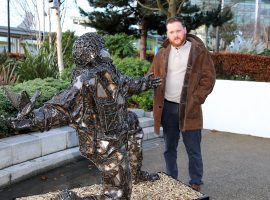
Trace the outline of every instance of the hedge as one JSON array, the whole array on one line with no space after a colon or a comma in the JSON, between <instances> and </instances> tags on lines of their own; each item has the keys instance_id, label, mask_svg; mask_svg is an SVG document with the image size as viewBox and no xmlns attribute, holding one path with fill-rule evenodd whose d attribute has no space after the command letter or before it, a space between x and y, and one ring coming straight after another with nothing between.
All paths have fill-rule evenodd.
<instances>
[{"instance_id":1,"label":"hedge","mask_svg":"<svg viewBox=\"0 0 270 200\"><path fill-rule=\"evenodd\" d=\"M218 78L228 79L232 79L229 77L242 77L245 81L245 79L259 81L269 82L270 80L270 56L264 56L248 54L232 53L212 53L211 55L214 62Z\"/></svg>"}]
</instances>

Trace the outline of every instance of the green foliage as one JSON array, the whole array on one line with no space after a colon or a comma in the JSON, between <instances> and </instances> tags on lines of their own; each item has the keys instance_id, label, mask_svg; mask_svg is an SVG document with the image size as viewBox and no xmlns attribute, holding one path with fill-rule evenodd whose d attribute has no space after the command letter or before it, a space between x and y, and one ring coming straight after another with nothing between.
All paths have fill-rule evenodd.
<instances>
[{"instance_id":1,"label":"green foliage","mask_svg":"<svg viewBox=\"0 0 270 200\"><path fill-rule=\"evenodd\" d=\"M0 65L5 63L8 58L7 54L0 54Z\"/></svg>"},{"instance_id":2,"label":"green foliage","mask_svg":"<svg viewBox=\"0 0 270 200\"><path fill-rule=\"evenodd\" d=\"M17 83L18 79L18 77L15 72L15 70L16 66L7 64L7 66L3 65L5 64L0 64L0 85L11 85Z\"/></svg>"},{"instance_id":3,"label":"green foliage","mask_svg":"<svg viewBox=\"0 0 270 200\"><path fill-rule=\"evenodd\" d=\"M263 54L266 48L266 47L265 43L261 42L254 42L254 40L249 38L250 39L246 39L238 35L236 37L227 48L228 51L231 52L241 53L254 54L259 55Z\"/></svg>"},{"instance_id":4,"label":"green foliage","mask_svg":"<svg viewBox=\"0 0 270 200\"><path fill-rule=\"evenodd\" d=\"M135 58L129 57L123 59L116 57L114 57L114 63L118 70L119 70L124 74L131 77L140 77L144 76L149 69L150 67L150 62L149 62L145 60L140 60L139 58ZM129 107L138 107L148 111L152 109L153 95L153 91L147 91L139 95L133 95L133 96L129 98Z\"/></svg>"},{"instance_id":5,"label":"green foliage","mask_svg":"<svg viewBox=\"0 0 270 200\"><path fill-rule=\"evenodd\" d=\"M38 78L33 80L28 81L15 85L12 89L13 91L18 93L24 90L27 91L30 96L32 96L35 92L37 90L41 91L41 95L37 102L36 107L40 107L45 102L51 99L51 97L58 93L60 91L64 89L69 85L69 81L59 79L55 79L50 77L46 77L48 78L42 79Z\"/></svg>"},{"instance_id":6,"label":"green foliage","mask_svg":"<svg viewBox=\"0 0 270 200\"><path fill-rule=\"evenodd\" d=\"M212 9L211 11L206 11L206 17L204 19L203 25L204 24L208 26L211 25L215 27L220 26L221 26L232 19L233 18L233 14L230 7L228 6L226 6L223 8L222 9L221 2L216 9Z\"/></svg>"},{"instance_id":7,"label":"green foliage","mask_svg":"<svg viewBox=\"0 0 270 200\"><path fill-rule=\"evenodd\" d=\"M223 73L225 74L217 74L217 79L228 80L232 80L247 81L255 81L254 78L250 77L252 76L246 75L235 75L229 74Z\"/></svg>"},{"instance_id":8,"label":"green foliage","mask_svg":"<svg viewBox=\"0 0 270 200\"><path fill-rule=\"evenodd\" d=\"M71 81L72 77L73 70L75 69L76 65L74 64L73 63L70 67L66 68L65 67L63 73L61 77L62 80Z\"/></svg>"},{"instance_id":9,"label":"green foliage","mask_svg":"<svg viewBox=\"0 0 270 200\"><path fill-rule=\"evenodd\" d=\"M21 59L16 62L18 73L20 77L20 81L23 81L32 80L36 78L41 78L52 77L56 78L58 75L58 69L56 57L56 51L52 50L50 51L48 47L44 46L41 47L37 53L37 54L32 53L27 46L24 46L25 58Z\"/></svg>"},{"instance_id":10,"label":"green foliage","mask_svg":"<svg viewBox=\"0 0 270 200\"><path fill-rule=\"evenodd\" d=\"M262 53L258 54L259 55L266 56L270 56L270 48L265 48Z\"/></svg>"},{"instance_id":11,"label":"green foliage","mask_svg":"<svg viewBox=\"0 0 270 200\"><path fill-rule=\"evenodd\" d=\"M237 24L235 23L231 20L222 25L222 27L220 27L220 36L224 41L225 42L224 46L226 47L228 45L234 40L236 35L235 34L237 28ZM214 38L217 35L213 35ZM213 34L217 34L215 33L217 32L213 33Z\"/></svg>"},{"instance_id":12,"label":"green foliage","mask_svg":"<svg viewBox=\"0 0 270 200\"><path fill-rule=\"evenodd\" d=\"M72 50L73 44L77 38L75 35L75 32L69 31L67 31L62 33L62 48L63 54L64 70L63 74L61 78L62 79L67 80L70 72L73 68L74 62L73 63ZM54 77L54 78L58 76L58 70L57 55L56 38L56 34L52 34L51 36L52 40L52 44L50 48L49 39L48 35L45 39L45 40L42 45L42 49L46 50L44 51L46 52L42 51L46 54L48 53L50 57L50 61L51 59L53 61L55 66L52 67L55 68L54 76L47 76L50 77Z\"/></svg>"},{"instance_id":13,"label":"green foliage","mask_svg":"<svg viewBox=\"0 0 270 200\"><path fill-rule=\"evenodd\" d=\"M73 44L77 38L75 35L75 32L67 31L65 32L63 32L62 37L63 54L63 59L65 67L65 68L69 68L72 67L73 63L72 50Z\"/></svg>"},{"instance_id":14,"label":"green foliage","mask_svg":"<svg viewBox=\"0 0 270 200\"><path fill-rule=\"evenodd\" d=\"M31 80L18 84L14 86L9 86L8 88L14 92L18 94L24 90L31 96L35 93L36 89L37 90L41 91L41 95L37 102L35 106L35 108L42 106L45 102L49 100L60 91L68 87L69 83L69 81L61 80L52 78L48 78L42 79L38 78L38 79ZM12 117L16 116L17 112L17 111L11 104L5 96L3 91L4 90L0 89L0 116L5 118ZM7 134L12 134L8 128L4 123L1 123L0 128L0 137L3 137L9 135Z\"/></svg>"},{"instance_id":15,"label":"green foliage","mask_svg":"<svg viewBox=\"0 0 270 200\"><path fill-rule=\"evenodd\" d=\"M137 34L137 30L133 26L138 24L138 19L137 17L138 13L135 14L136 10L136 6L131 2L134 0L114 1L116 0L111 1L103 0L96 0L94 1L88 1L90 7L96 8L93 12L87 12L83 10L86 8L79 8L81 14L88 17L90 19L89 26L94 28L100 33L110 34L114 34L122 32L131 35ZM97 11L101 9L103 11Z\"/></svg>"},{"instance_id":16,"label":"green foliage","mask_svg":"<svg viewBox=\"0 0 270 200\"><path fill-rule=\"evenodd\" d=\"M130 0L116 1L94 0L96 1L88 1L91 7L100 8L103 10L101 11L97 11L87 12L80 8L81 14L89 17L90 21L89 26L96 28L100 33L113 34L123 32L130 35L130 34L139 36L139 31L135 30L134 26L139 24L144 26L143 29L150 30L163 36L166 32L165 24L167 16L165 14L164 10L156 10L146 9L141 6L132 6L134 1ZM214 8L210 11L205 12L203 8L202 9L191 1L187 0L188 1L175 1L176 9L179 7L181 8L181 12L176 15L185 19L188 31L193 30L204 24L216 26L220 26L232 18L232 13L230 7L225 7L221 10L221 4L216 8ZM157 2L152 0L141 1L147 7L155 8L159 7ZM171 1L161 1L162 7L167 12Z\"/></svg>"},{"instance_id":17,"label":"green foliage","mask_svg":"<svg viewBox=\"0 0 270 200\"><path fill-rule=\"evenodd\" d=\"M138 107L145 110L146 111L151 111L153 108L153 91L151 90L149 91L147 91L139 95L133 95L133 96L129 98L129 105L132 105L129 107Z\"/></svg>"},{"instance_id":18,"label":"green foliage","mask_svg":"<svg viewBox=\"0 0 270 200\"><path fill-rule=\"evenodd\" d=\"M145 60L141 60L138 58L127 57L122 59L118 57L114 57L113 60L113 62L117 68L118 69L124 74L128 76L135 77L139 77L144 76L144 75L148 70L150 67L150 62L149 62Z\"/></svg>"},{"instance_id":19,"label":"green foliage","mask_svg":"<svg viewBox=\"0 0 270 200\"><path fill-rule=\"evenodd\" d=\"M134 40L133 36L129 36L123 33L118 33L120 34L110 35L105 37L105 45L109 50L110 53L115 56L122 58L129 56L133 56L137 53L133 44Z\"/></svg>"}]
</instances>

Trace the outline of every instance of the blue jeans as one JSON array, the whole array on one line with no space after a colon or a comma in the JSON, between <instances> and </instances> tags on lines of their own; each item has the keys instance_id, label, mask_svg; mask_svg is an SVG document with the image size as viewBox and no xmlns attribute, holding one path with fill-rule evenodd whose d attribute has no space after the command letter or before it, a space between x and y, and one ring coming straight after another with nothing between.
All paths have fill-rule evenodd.
<instances>
[{"instance_id":1,"label":"blue jeans","mask_svg":"<svg viewBox=\"0 0 270 200\"><path fill-rule=\"evenodd\" d=\"M177 155L177 151L178 143L180 138L179 121L179 104L171 102L165 100L164 105L162 116L163 136L164 134L165 148L164 155L166 166L166 173L176 179L178 178ZM201 129L197 130L186 131L182 133L183 140L188 156L189 161L188 165L189 167L190 184L202 184L203 169L203 165L201 151Z\"/></svg>"}]
</instances>

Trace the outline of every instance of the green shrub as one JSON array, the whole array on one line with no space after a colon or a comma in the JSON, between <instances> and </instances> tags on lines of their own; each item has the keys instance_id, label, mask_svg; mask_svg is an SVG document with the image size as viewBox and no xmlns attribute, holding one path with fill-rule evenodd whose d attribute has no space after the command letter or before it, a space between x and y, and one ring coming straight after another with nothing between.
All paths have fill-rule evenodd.
<instances>
[{"instance_id":1,"label":"green shrub","mask_svg":"<svg viewBox=\"0 0 270 200\"><path fill-rule=\"evenodd\" d=\"M14 65L10 65L0 64L0 85L12 85L18 82L18 75L17 77L15 70L16 72L16 66Z\"/></svg>"},{"instance_id":2,"label":"green shrub","mask_svg":"<svg viewBox=\"0 0 270 200\"><path fill-rule=\"evenodd\" d=\"M74 64L68 67L69 68L64 68L63 75L62 73L61 79L63 80L70 81L72 79L72 75L74 68L75 70L76 65Z\"/></svg>"},{"instance_id":3,"label":"green shrub","mask_svg":"<svg viewBox=\"0 0 270 200\"><path fill-rule=\"evenodd\" d=\"M3 53L1 53L0 56L0 65L5 63L8 58L7 54Z\"/></svg>"},{"instance_id":4,"label":"green shrub","mask_svg":"<svg viewBox=\"0 0 270 200\"><path fill-rule=\"evenodd\" d=\"M123 59L116 57L113 58L114 64L117 68L119 70L124 74L131 77L141 77L145 75L149 69L150 67L150 62L149 62L145 60L141 60L138 58L127 57ZM130 98L129 99L129 107L138 107L148 111L152 110L153 92L154 91L147 91L139 95L134 95Z\"/></svg>"},{"instance_id":5,"label":"green shrub","mask_svg":"<svg viewBox=\"0 0 270 200\"><path fill-rule=\"evenodd\" d=\"M265 48L263 52L257 55L267 56L270 56L270 48Z\"/></svg>"},{"instance_id":6,"label":"green shrub","mask_svg":"<svg viewBox=\"0 0 270 200\"><path fill-rule=\"evenodd\" d=\"M64 89L69 85L69 81L62 80L51 78L42 79L38 78L33 80L28 81L18 84L14 86L9 86L8 88L14 92L18 94L24 90L31 96L34 94L36 90L37 90L41 91L41 95L37 102L35 106L35 108L42 106L45 102L49 100L60 91ZM3 91L1 88L0 93L0 116L5 118L17 116L17 111L11 104L5 96ZM3 137L12 134L8 128L2 123L1 122L0 129L0 137Z\"/></svg>"},{"instance_id":7,"label":"green shrub","mask_svg":"<svg viewBox=\"0 0 270 200\"><path fill-rule=\"evenodd\" d=\"M147 111L151 111L153 108L153 91L151 90L147 91L142 93L143 94L137 95L133 95L133 96L129 98L129 107L145 109L143 110Z\"/></svg>"},{"instance_id":8,"label":"green shrub","mask_svg":"<svg viewBox=\"0 0 270 200\"><path fill-rule=\"evenodd\" d=\"M73 61L72 52L73 44L77 38L77 36L75 36L75 32L71 31L68 30L68 31L62 33L62 48L63 56L64 68L68 68L72 66L73 65ZM57 48L56 43L56 33L52 33L51 36L52 41L51 44L51 50L55 52L56 52ZM46 35L45 40L42 45L44 47L48 49L50 49L49 37L47 36ZM56 53L55 56L56 58Z\"/></svg>"},{"instance_id":9,"label":"green shrub","mask_svg":"<svg viewBox=\"0 0 270 200\"><path fill-rule=\"evenodd\" d=\"M137 53L133 44L134 40L133 36L129 36L123 33L119 33L121 34L110 35L105 37L105 45L108 49L111 55L120 57L121 58L134 56Z\"/></svg>"},{"instance_id":10,"label":"green shrub","mask_svg":"<svg viewBox=\"0 0 270 200\"><path fill-rule=\"evenodd\" d=\"M128 76L135 77L139 77L144 76L149 69L150 67L150 62L149 62L145 60L141 60L138 58L127 57L123 59L118 57L113 57L113 62L116 67L124 74Z\"/></svg>"},{"instance_id":11,"label":"green shrub","mask_svg":"<svg viewBox=\"0 0 270 200\"><path fill-rule=\"evenodd\" d=\"M57 78L58 76L58 68L56 56L56 50L54 50L50 51L48 47L44 46L42 46L39 50L37 54L32 53L28 48L27 46L24 46L25 58L21 59L16 62L19 78L20 76L20 81L24 81L31 80L38 78L42 78L51 77Z\"/></svg>"}]
</instances>

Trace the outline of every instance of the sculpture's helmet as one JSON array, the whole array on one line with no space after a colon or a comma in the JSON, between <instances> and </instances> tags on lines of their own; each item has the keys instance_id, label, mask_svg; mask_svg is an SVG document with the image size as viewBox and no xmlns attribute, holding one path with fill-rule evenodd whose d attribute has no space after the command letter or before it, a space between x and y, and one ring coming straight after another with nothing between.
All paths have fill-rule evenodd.
<instances>
[{"instance_id":1,"label":"sculpture's helmet","mask_svg":"<svg viewBox=\"0 0 270 200\"><path fill-rule=\"evenodd\" d=\"M72 53L75 64L82 67L91 64L89 65L94 65L103 59L103 58L110 57L108 52L105 48L105 43L103 38L97 34L95 33L89 32L91 33L86 33L79 37L74 43Z\"/></svg>"}]
</instances>

